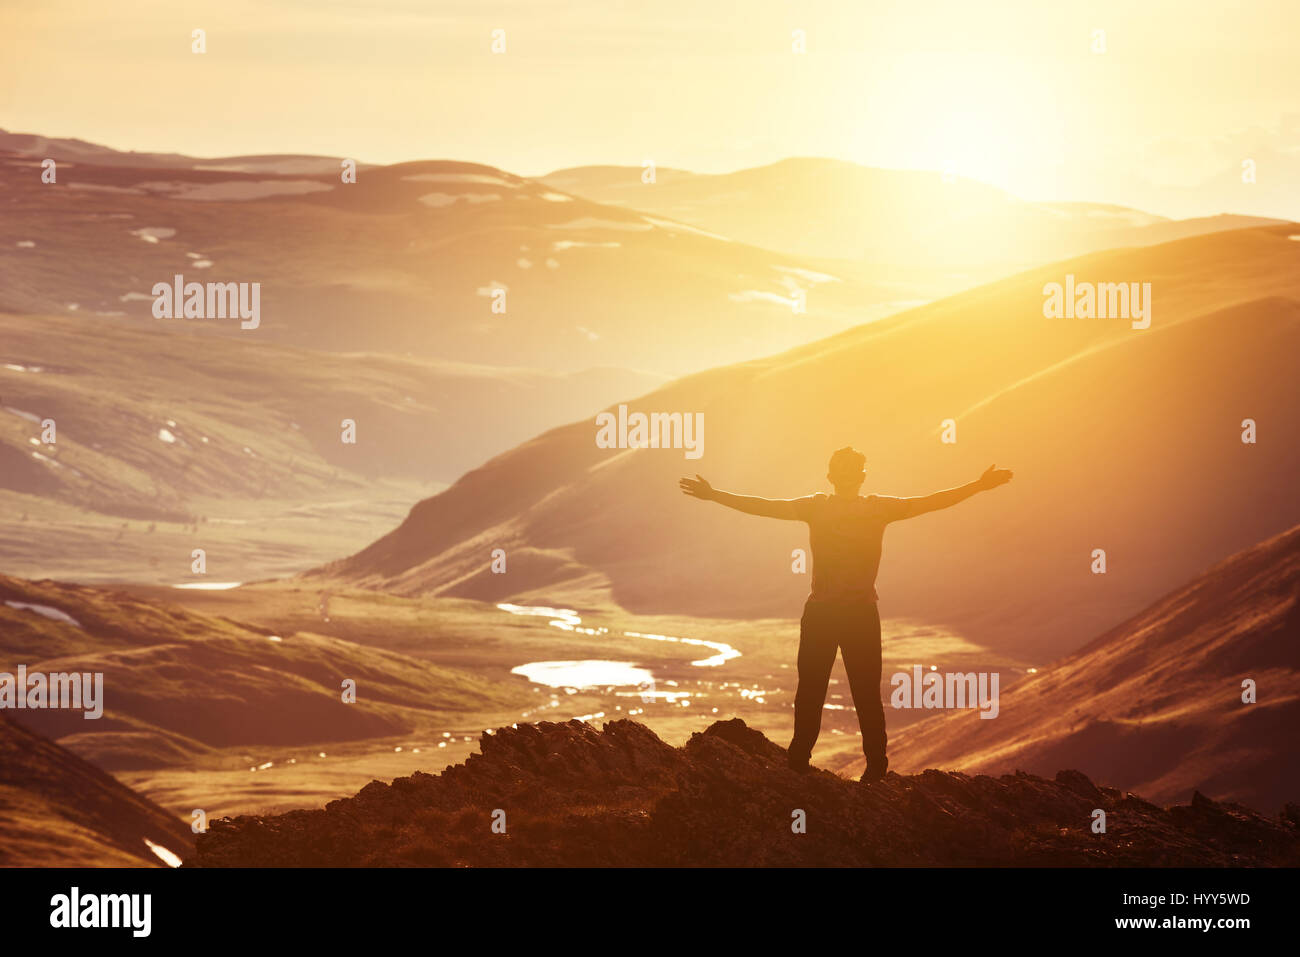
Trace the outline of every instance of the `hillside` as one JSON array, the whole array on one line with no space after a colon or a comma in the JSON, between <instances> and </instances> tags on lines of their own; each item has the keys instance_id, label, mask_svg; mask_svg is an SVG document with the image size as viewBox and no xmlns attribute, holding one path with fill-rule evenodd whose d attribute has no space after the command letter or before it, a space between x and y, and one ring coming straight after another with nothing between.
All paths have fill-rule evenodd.
<instances>
[{"instance_id":1,"label":"hillside","mask_svg":"<svg viewBox=\"0 0 1300 957\"><path fill-rule=\"evenodd\" d=\"M826 274L802 258L772 253L638 212L592 203L497 168L435 159L359 169L355 183L342 183L340 164L279 173L272 162L128 166L95 164L78 151L70 162L55 149L56 183L41 182L40 152L0 152L0 312L75 315L94 323L134 320L153 334L188 324L210 334L338 352L377 352L451 361L574 372L598 366L674 374L760 355L826 335L954 286L950 279L927 285ZM260 325L244 330L234 321L154 320L152 288L180 273L188 282L260 282ZM794 313L795 294L806 295L806 312Z\"/></svg>"},{"instance_id":2,"label":"hillside","mask_svg":"<svg viewBox=\"0 0 1300 957\"><path fill-rule=\"evenodd\" d=\"M178 766L247 770L268 750L295 748L310 755L321 748L419 733L429 736L453 723L480 723L479 713L512 711L532 701L520 681L510 685L378 647L343 640L305 628L280 631L219 616L189 612L171 604L132 598L121 592L50 582L31 582L0 576L0 670L12 673L22 663L32 672L103 672L104 714L90 722L78 711L63 709L14 711L15 719L107 770L116 772ZM345 679L356 687L356 702L342 701ZM317 615L315 621L328 624L328 615ZM308 608L316 595L302 598Z\"/></svg>"},{"instance_id":3,"label":"hillside","mask_svg":"<svg viewBox=\"0 0 1300 957\"><path fill-rule=\"evenodd\" d=\"M807 590L806 576L791 573L791 549L807 546L803 525L759 520L681 497L677 478L699 472L721 489L788 498L822 489L828 452L853 443L868 454L867 492L908 496L966 483L993 461L1016 471L1012 486L949 511L897 525L888 532L879 584L883 615L952 625L972 641L1001 652L1023 652L1041 663L1060 656L1219 559L1300 522L1297 452L1292 358L1300 349L1300 247L1295 226L1204 235L1144 249L1107 252L1038 269L781 354L680 379L632 402L632 410L701 413L707 423L702 459L688 460L681 449L601 449L591 419L545 433L469 473L446 491L415 506L401 526L368 548L311 576L393 591L559 604L599 583L628 611L742 617L793 616ZM1128 321L1044 319L1043 287L1070 274L1096 281L1150 281L1155 307L1150 329L1134 330ZM487 574L490 550L499 547L524 558L505 576ZM1253 446L1241 442L1241 423L1247 416L1268 427ZM1108 574L1091 574L1092 552L1107 551ZM941 423L956 421L957 443L941 443Z\"/></svg>"},{"instance_id":4,"label":"hillside","mask_svg":"<svg viewBox=\"0 0 1300 957\"><path fill-rule=\"evenodd\" d=\"M194 834L184 822L58 745L42 738L0 713L0 867L62 866L67 867L139 867L168 865L164 856L151 850L149 841L180 859L192 854Z\"/></svg>"},{"instance_id":5,"label":"hillside","mask_svg":"<svg viewBox=\"0 0 1300 957\"><path fill-rule=\"evenodd\" d=\"M891 744L896 769L938 766L996 774L1018 769L1041 774L1064 763L1158 801L1187 800L1193 791L1273 810L1300 793L1300 753L1294 735L1300 722L1300 530L1299 526L1226 560L1062 660L1033 674L1002 694L1000 718L987 722L962 714L943 715L904 729ZM1258 702L1242 704L1242 681L1256 681Z\"/></svg>"},{"instance_id":6,"label":"hillside","mask_svg":"<svg viewBox=\"0 0 1300 957\"><path fill-rule=\"evenodd\" d=\"M196 513L196 498L357 497L377 479L404 479L447 484L471 467L557 423L594 412L628 390L649 389L663 378L613 368L564 374L500 366L482 366L376 354L341 354L203 335L188 327L161 334L133 324L100 323L89 336L86 321L66 316L0 316L0 487L108 514L155 519L182 519ZM35 445L46 417L58 423L54 446ZM341 442L343 419L356 422L356 443Z\"/></svg>"},{"instance_id":7,"label":"hillside","mask_svg":"<svg viewBox=\"0 0 1300 957\"><path fill-rule=\"evenodd\" d=\"M325 809L213 822L188 864L210 867L285 866L971 866L1236 866L1295 865L1300 859L1295 805L1282 820L1196 796L1190 805L1161 808L1137 796L1094 784L1077 771L1062 771L1052 780L1021 774L996 779L935 771L888 778L867 787L820 770L801 776L785 768L784 751L737 719L715 723L680 748L671 748L640 724L626 719L607 723L601 731L580 722L523 724L482 735L482 753L435 776L421 773L386 784L374 781L353 798L331 802ZM1095 809L1106 811L1106 833L1090 832ZM796 810L805 814L806 833L793 833ZM505 834L492 832L493 817L504 813Z\"/></svg>"}]
</instances>

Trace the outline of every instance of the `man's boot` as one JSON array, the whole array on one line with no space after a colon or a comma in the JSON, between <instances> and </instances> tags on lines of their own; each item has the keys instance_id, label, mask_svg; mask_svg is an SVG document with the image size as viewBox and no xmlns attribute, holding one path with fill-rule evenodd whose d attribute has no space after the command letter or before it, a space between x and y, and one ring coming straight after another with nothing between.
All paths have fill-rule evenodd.
<instances>
[{"instance_id":1,"label":"man's boot","mask_svg":"<svg viewBox=\"0 0 1300 957\"><path fill-rule=\"evenodd\" d=\"M860 779L860 783L867 784L882 780L885 776L888 769L888 759L884 755L877 759L869 759L865 769Z\"/></svg>"}]
</instances>

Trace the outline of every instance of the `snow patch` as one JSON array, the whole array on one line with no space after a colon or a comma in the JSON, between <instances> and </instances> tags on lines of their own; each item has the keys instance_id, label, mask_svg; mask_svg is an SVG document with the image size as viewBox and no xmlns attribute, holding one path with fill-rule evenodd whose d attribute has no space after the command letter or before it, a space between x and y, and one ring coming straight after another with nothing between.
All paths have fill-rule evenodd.
<instances>
[{"instance_id":1,"label":"snow patch","mask_svg":"<svg viewBox=\"0 0 1300 957\"><path fill-rule=\"evenodd\" d=\"M44 617L80 628L82 627L76 619L59 609L45 605L5 600L4 605L17 610L28 610Z\"/></svg>"},{"instance_id":2,"label":"snow patch","mask_svg":"<svg viewBox=\"0 0 1300 957\"><path fill-rule=\"evenodd\" d=\"M173 228L161 227L145 227L143 228L131 231L131 235L136 236L146 242L157 244L161 239L169 239L176 235L176 230Z\"/></svg>"},{"instance_id":3,"label":"snow patch","mask_svg":"<svg viewBox=\"0 0 1300 957\"><path fill-rule=\"evenodd\" d=\"M144 838L144 842L153 853L161 860L170 867L175 868L179 868L182 864L182 859L168 848L153 842L147 838Z\"/></svg>"}]
</instances>

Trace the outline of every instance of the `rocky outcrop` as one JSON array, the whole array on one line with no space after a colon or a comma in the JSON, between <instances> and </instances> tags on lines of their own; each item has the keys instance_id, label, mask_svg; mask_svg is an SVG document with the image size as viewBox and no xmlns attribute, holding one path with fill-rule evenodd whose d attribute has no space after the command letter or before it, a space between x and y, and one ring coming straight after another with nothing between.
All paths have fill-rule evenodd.
<instances>
[{"instance_id":1,"label":"rocky outcrop","mask_svg":"<svg viewBox=\"0 0 1300 957\"><path fill-rule=\"evenodd\" d=\"M739 719L717 722L679 748L670 747L644 726L629 720L609 721L601 731L580 722L513 725L482 736L481 753L436 775L420 773L386 784L374 781L354 797L332 802L324 809L213 822L188 865L209 866L806 866L999 866L1247 866L1300 864L1300 835L1294 817L1273 819L1243 807L1196 797L1190 805L1162 808L1131 794L1096 785L1078 771L1062 771L1052 780L1020 773L996 778L930 770L866 785L818 769L802 775L786 769L784 751ZM1092 832L1097 810L1105 812L1105 833Z\"/></svg>"}]
</instances>

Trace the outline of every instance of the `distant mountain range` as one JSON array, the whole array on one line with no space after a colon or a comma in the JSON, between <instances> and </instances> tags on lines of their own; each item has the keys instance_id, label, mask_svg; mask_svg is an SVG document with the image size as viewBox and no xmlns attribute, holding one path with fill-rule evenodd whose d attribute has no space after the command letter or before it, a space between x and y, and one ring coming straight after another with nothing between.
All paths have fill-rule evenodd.
<instances>
[{"instance_id":1,"label":"distant mountain range","mask_svg":"<svg viewBox=\"0 0 1300 957\"><path fill-rule=\"evenodd\" d=\"M934 174L873 169L831 160L792 160L717 177L662 170L655 186L644 186L637 169L580 168L532 180L481 164L436 160L381 166L359 164L356 183L342 183L340 158L287 155L202 159L171 154L127 153L79 141L0 132L0 281L0 311L151 319L153 283L172 280L261 282L263 319L256 339L335 351L379 352L566 372L595 366L678 374L778 351L1020 269L1072 255L1269 222L1235 216L1174 223L1140 211L1096 204L1033 204L967 179L948 184ZM207 322L203 329L247 338L235 323ZM43 183L40 163L47 158L58 163L56 184Z\"/></svg>"},{"instance_id":2,"label":"distant mountain range","mask_svg":"<svg viewBox=\"0 0 1300 957\"><path fill-rule=\"evenodd\" d=\"M174 153L157 153L120 150L74 138L62 138L0 130L0 152L41 159L52 158L59 162L72 162L93 165L144 168L207 169L222 172L263 172L281 174L308 173L332 173L339 169L341 158L312 155L274 154L212 158L206 159ZM370 168L373 164L358 163L358 169Z\"/></svg>"},{"instance_id":3,"label":"distant mountain range","mask_svg":"<svg viewBox=\"0 0 1300 957\"><path fill-rule=\"evenodd\" d=\"M339 161L268 157L128 164L123 156L78 147L69 163L57 142L37 141L0 157L0 312L136 319L153 332L185 324L261 345L273 343L339 352L369 352L562 372L598 367L677 375L721 362L745 359L805 342L967 284L928 268L911 277L826 274L803 257L771 252L635 211L600 205L494 168L471 163L433 160L359 169L355 183L342 183ZM180 274L189 282L260 282L261 314L257 330L241 330L235 321L154 320L152 288ZM42 153L54 153L57 182L43 183Z\"/></svg>"},{"instance_id":4,"label":"distant mountain range","mask_svg":"<svg viewBox=\"0 0 1300 957\"><path fill-rule=\"evenodd\" d=\"M1006 272L1104 249L1150 245L1204 233L1280 223L1284 220L1228 215L1175 221L1123 206L1077 202L1032 202L976 181L929 172L878 169L838 160L798 158L726 174L706 175L671 169L656 170L654 184L644 183L641 168L596 166L559 170L541 178L546 184L603 204L632 208L692 224L744 242L790 254L906 267L921 263L958 269L1000 266Z\"/></svg>"}]
</instances>

